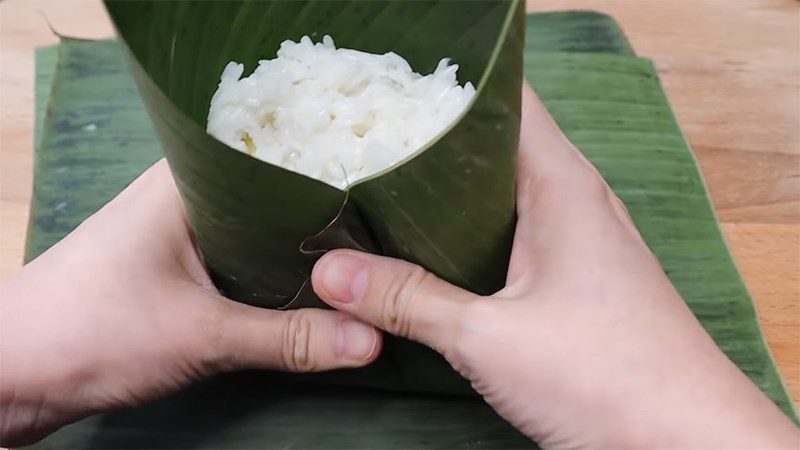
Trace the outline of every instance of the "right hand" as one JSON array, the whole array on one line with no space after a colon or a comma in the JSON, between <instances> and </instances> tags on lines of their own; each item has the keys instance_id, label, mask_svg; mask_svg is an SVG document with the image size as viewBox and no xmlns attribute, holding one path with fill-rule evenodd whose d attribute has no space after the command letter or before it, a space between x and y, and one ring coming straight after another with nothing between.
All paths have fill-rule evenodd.
<instances>
[{"instance_id":1,"label":"right hand","mask_svg":"<svg viewBox=\"0 0 800 450\"><path fill-rule=\"evenodd\" d=\"M474 387L498 413L531 438L548 447L798 448L798 430L718 348L680 297L636 229L625 208L599 174L560 131L528 85L524 90L517 196L518 221L506 288L489 297L480 297L450 285L414 265L394 259L346 250L329 251L315 266L312 279L317 294L330 305L396 335L416 340L438 350Z\"/></svg>"}]
</instances>

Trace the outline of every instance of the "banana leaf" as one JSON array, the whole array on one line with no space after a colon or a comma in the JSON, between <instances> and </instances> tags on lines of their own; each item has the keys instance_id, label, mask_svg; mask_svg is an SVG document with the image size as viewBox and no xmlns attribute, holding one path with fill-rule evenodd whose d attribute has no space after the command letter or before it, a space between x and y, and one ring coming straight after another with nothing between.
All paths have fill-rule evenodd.
<instances>
[{"instance_id":1,"label":"banana leaf","mask_svg":"<svg viewBox=\"0 0 800 450\"><path fill-rule=\"evenodd\" d=\"M82 41L64 37L60 46L37 48L36 128L37 170L31 225L25 254L26 262L33 259L54 244L119 192L137 175L163 155L127 68L122 64L120 47L114 40ZM572 11L526 15L525 52L603 52L634 55L630 45L616 22L610 17L592 12ZM47 109L56 66L60 59L62 65L57 102ZM85 170L85 165L112 167L112 171ZM38 144L41 135L47 135L49 140L43 147ZM90 86L97 95L85 96L86 86ZM45 116L49 122L47 131L42 132ZM120 151L108 158L105 153L116 149ZM65 200L70 207L55 207ZM111 123L117 117L124 119Z\"/></svg>"},{"instance_id":2,"label":"banana leaf","mask_svg":"<svg viewBox=\"0 0 800 450\"><path fill-rule=\"evenodd\" d=\"M277 1L177 2L148 1L110 2L106 6L130 58L130 65L185 202L197 245L216 286L229 298L259 306L277 308L288 307L308 278L315 258L322 252L301 252L303 241L316 234L315 249L350 246L414 261L456 284L486 294L503 287L514 221L514 165L518 135L524 18L522 1L395 1L365 2L358 0L324 1ZM248 74L260 60L273 56L284 39L298 40L306 33L319 40L325 33L333 36L338 46L378 53L393 51L407 58L416 71L430 73L442 57L451 57L459 66L459 80L476 84L477 94L467 112L434 142L396 166L349 187L349 195L322 182L258 160L228 147L204 132L209 104L224 66L231 60L243 63ZM336 232L318 235L341 213L346 216L336 221ZM353 206L342 209L346 199Z\"/></svg>"},{"instance_id":3,"label":"banana leaf","mask_svg":"<svg viewBox=\"0 0 800 450\"><path fill-rule=\"evenodd\" d=\"M525 53L529 54L533 52L571 52L594 53L611 53L620 55L635 56L634 52L622 30L614 19L609 16L590 11L566 11L545 13L529 14L526 20L525 47Z\"/></svg>"},{"instance_id":4,"label":"banana leaf","mask_svg":"<svg viewBox=\"0 0 800 450\"><path fill-rule=\"evenodd\" d=\"M797 417L762 337L753 305L722 239L699 170L674 118L650 61L634 57L614 21L594 13L529 14L527 36L538 34L549 38L525 45L525 73L566 133L601 171L617 193L625 200L638 227L691 308L728 356L793 419ZM475 398L384 392L359 388L308 386L263 371L220 376L144 407L104 414L70 425L35 446L39 448L376 448L521 448L533 445L494 414L483 402ZM120 48L113 42L84 42L64 39L52 87L47 85L48 50L39 51L37 63L37 97L52 92L36 150L36 172L27 260L49 247L116 193L158 157L158 146L130 77L123 66ZM88 97L100 99L109 121L123 113L139 129L114 130L91 115L97 104L81 103ZM94 87L115 83L121 95L110 96ZM139 143L141 148L114 146L125 141ZM92 133L83 128L91 123L100 124ZM117 175L104 175L108 163ZM70 207L57 207L65 200Z\"/></svg>"},{"instance_id":5,"label":"banana leaf","mask_svg":"<svg viewBox=\"0 0 800 450\"><path fill-rule=\"evenodd\" d=\"M122 63L119 45L112 41L95 42L65 39L60 46L37 49L37 90L36 151L34 157L34 186L25 256L26 262L32 260L71 231L90 215L110 200L150 165L163 156L139 97L126 68Z\"/></svg>"},{"instance_id":6,"label":"banana leaf","mask_svg":"<svg viewBox=\"0 0 800 450\"><path fill-rule=\"evenodd\" d=\"M42 134L43 123L50 96L50 87L52 86L57 64L59 57L57 44L56 46L40 47L36 49L35 62L36 69L35 78L35 96L34 101L35 113L34 136L34 149L39 148Z\"/></svg>"}]
</instances>

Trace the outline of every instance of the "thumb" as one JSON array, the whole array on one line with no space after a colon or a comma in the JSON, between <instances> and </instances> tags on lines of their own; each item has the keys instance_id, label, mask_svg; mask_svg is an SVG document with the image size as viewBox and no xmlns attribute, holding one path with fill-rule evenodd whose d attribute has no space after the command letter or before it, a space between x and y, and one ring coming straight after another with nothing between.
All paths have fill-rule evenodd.
<instances>
[{"instance_id":1,"label":"thumb","mask_svg":"<svg viewBox=\"0 0 800 450\"><path fill-rule=\"evenodd\" d=\"M269 310L250 306L224 299L213 321L213 337L211 363L212 371L223 371L260 368L297 372L319 371L362 366L374 360L379 353L382 342L380 332L371 326L341 312L316 309L306 309L286 311Z\"/></svg>"},{"instance_id":2,"label":"thumb","mask_svg":"<svg viewBox=\"0 0 800 450\"><path fill-rule=\"evenodd\" d=\"M443 353L447 353L453 342L466 305L477 296L440 280L420 267L400 260L348 250L337 250L326 253L316 264L312 273L312 283L315 291L323 301L338 309L394 334L421 342Z\"/></svg>"}]
</instances>

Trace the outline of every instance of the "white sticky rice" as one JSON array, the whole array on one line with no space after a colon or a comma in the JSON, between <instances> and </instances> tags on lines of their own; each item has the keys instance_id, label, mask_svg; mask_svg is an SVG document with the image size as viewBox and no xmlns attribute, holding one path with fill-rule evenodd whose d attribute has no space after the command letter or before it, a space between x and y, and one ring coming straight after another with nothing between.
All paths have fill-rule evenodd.
<instances>
[{"instance_id":1,"label":"white sticky rice","mask_svg":"<svg viewBox=\"0 0 800 450\"><path fill-rule=\"evenodd\" d=\"M282 43L275 59L261 61L251 76L242 78L244 66L231 61L224 69L219 86L211 101L207 132L233 148L265 161L320 180L340 189L393 165L421 148L453 122L467 107L475 92L471 82L459 87L456 77L458 66L443 58L433 73L425 76L415 73L405 59L392 52L381 55L335 47L331 36L325 36L321 43L314 44L307 35L297 43L287 40Z\"/></svg>"}]
</instances>

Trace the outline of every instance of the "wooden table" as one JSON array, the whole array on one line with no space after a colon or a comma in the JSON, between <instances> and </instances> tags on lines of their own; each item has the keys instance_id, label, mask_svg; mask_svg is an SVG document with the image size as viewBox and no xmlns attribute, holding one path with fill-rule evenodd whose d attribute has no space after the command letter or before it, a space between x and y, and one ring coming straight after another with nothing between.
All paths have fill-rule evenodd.
<instances>
[{"instance_id":1,"label":"wooden table","mask_svg":"<svg viewBox=\"0 0 800 450\"><path fill-rule=\"evenodd\" d=\"M723 0L717 1L695 0L609 0L602 2L575 0L536 0L528 4L529 12L571 9L595 9L609 13L620 22L638 54L653 58L677 116L698 158L734 257L755 299L767 339L794 399L800 399L800 25L800 4L793 0ZM113 31L99 0L51 1L8 0L0 3L0 218L0 277L11 273L21 265L32 179L32 152L34 47L55 43L42 14L61 34L90 38L110 37Z\"/></svg>"}]
</instances>

